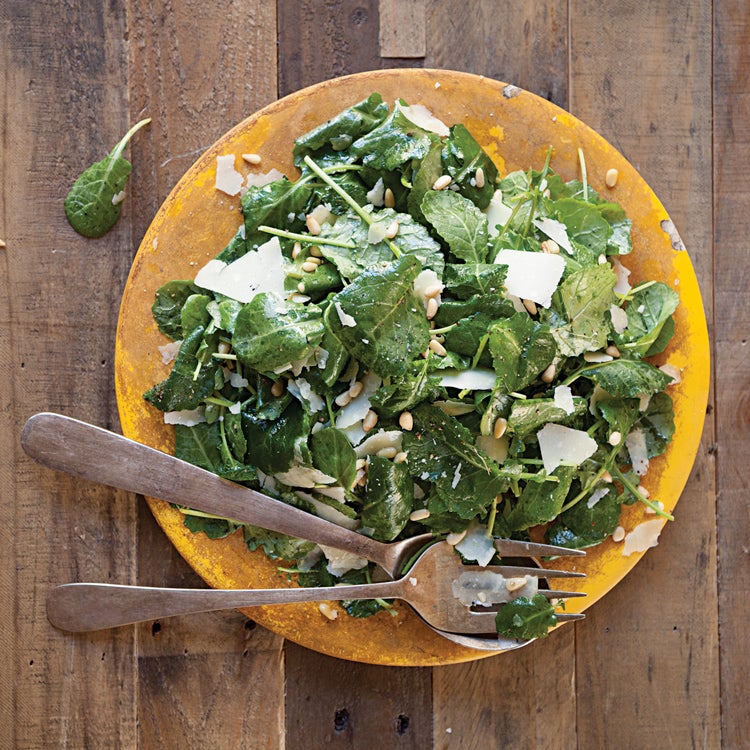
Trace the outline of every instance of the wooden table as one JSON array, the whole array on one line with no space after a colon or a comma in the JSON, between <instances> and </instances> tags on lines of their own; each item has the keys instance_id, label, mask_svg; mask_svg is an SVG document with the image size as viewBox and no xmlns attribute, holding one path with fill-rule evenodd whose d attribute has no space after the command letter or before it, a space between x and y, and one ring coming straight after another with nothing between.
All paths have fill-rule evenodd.
<instances>
[{"instance_id":1,"label":"wooden table","mask_svg":"<svg viewBox=\"0 0 750 750\"><path fill-rule=\"evenodd\" d=\"M232 1L80 0L6 0L1 13L2 179L0 274L0 456L2 600L0 633L5 674L0 686L0 747L5 748L477 748L748 748L750 668L745 642L750 576L746 463L750 413L748 270L750 126L750 7L742 2L551 0L527 3L486 0L459 5L445 0L242 0ZM264 104L309 84L362 69L424 65L470 71L519 85L568 109L604 135L635 164L665 204L688 247L702 287L712 340L713 388L701 449L674 523L626 580L589 611L587 619L523 650L467 664L433 668L388 668L337 661L290 644L232 611L73 637L53 630L45 618L45 595L53 584L82 579L168 585L201 585L159 531L141 499L43 469L26 458L18 442L22 424L34 412L53 409L117 430L113 383L113 346L119 300L135 250L158 206L187 167L224 131ZM105 154L132 122L147 114L154 119L128 152L135 166L122 219L104 240L88 241L72 232L63 214L63 198L79 170Z\"/></svg>"}]
</instances>

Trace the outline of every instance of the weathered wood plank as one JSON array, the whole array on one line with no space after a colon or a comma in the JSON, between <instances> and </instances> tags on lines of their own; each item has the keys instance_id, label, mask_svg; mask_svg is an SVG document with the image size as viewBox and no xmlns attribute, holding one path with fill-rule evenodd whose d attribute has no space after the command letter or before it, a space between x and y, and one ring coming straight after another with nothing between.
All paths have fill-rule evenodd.
<instances>
[{"instance_id":1,"label":"weathered wood plank","mask_svg":"<svg viewBox=\"0 0 750 750\"><path fill-rule=\"evenodd\" d=\"M567 3L557 0L529 3L498 3L493 0L478 0L458 13L455 2L448 0L430 0L427 4L427 50L424 62L425 67L455 69L482 75L519 86L564 107L567 105Z\"/></svg>"},{"instance_id":2,"label":"weathered wood plank","mask_svg":"<svg viewBox=\"0 0 750 750\"><path fill-rule=\"evenodd\" d=\"M17 440L24 420L37 410L55 409L104 424L116 419L112 388L112 351L118 299L129 265L129 225L123 221L101 244L77 236L64 220L63 199L71 182L83 168L106 154L126 128L127 93L120 70L126 68L125 15L117 5L104 15L94 3L39 3L5 2L0 27L3 160L3 198L0 234L7 245L0 253L0 408L2 415L0 478L0 566L4 593L0 629L6 673L0 688L0 746L11 748L75 747L133 747L136 735L135 674L132 632L108 632L79 637L62 634L47 624L44 601L50 585L80 578L130 581L134 572L135 513L132 498L42 469L25 457Z\"/></svg>"},{"instance_id":3,"label":"weathered wood plank","mask_svg":"<svg viewBox=\"0 0 750 750\"><path fill-rule=\"evenodd\" d=\"M379 7L379 55L384 58L421 58L425 56L427 44L426 39L426 0L380 0Z\"/></svg>"},{"instance_id":4,"label":"weathered wood plank","mask_svg":"<svg viewBox=\"0 0 750 750\"><path fill-rule=\"evenodd\" d=\"M417 750L432 746L432 730L430 696L430 669L382 667L351 663L314 653L289 643L285 649L287 687L286 750L308 750L312 748L360 748L376 746Z\"/></svg>"},{"instance_id":5,"label":"weathered wood plank","mask_svg":"<svg viewBox=\"0 0 750 750\"><path fill-rule=\"evenodd\" d=\"M750 202L750 191L743 176L750 157L750 99L746 76L750 68L750 10L745 2L721 0L714 5L715 30L714 43L714 127L716 148L714 156L714 237L716 278L715 332L716 428L718 451L717 495L719 560L719 623L721 662L722 741L724 747L741 747L747 743L747 707L750 703L750 660L747 655L747 623L750 616L750 524L748 510L747 446L750 440L750 366L748 345L750 317L745 299L749 281L747 254L741 239L750 235L747 207Z\"/></svg>"},{"instance_id":6,"label":"weathered wood plank","mask_svg":"<svg viewBox=\"0 0 750 750\"><path fill-rule=\"evenodd\" d=\"M651 744L664 747L719 747L719 727L714 490L715 466L709 451L714 439L709 421L692 477L676 511L677 521L665 528L658 548L650 551L630 576L594 608L579 627L577 640L579 709L578 736L582 747L638 747L645 733ZM710 41L703 30L712 22L709 5L647 2L604 5L586 0L571 3L571 111L604 135L636 165L663 201L684 238L700 280L710 314L712 298L711 213L711 66Z\"/></svg>"},{"instance_id":7,"label":"weathered wood plank","mask_svg":"<svg viewBox=\"0 0 750 750\"><path fill-rule=\"evenodd\" d=\"M148 0L130 0L128 6L130 33L130 118L153 117L149 131L133 147L133 160L137 163L138 189L132 204L133 235L140 238L161 202L198 155L228 129L276 97L276 8L274 2L218 3L185 2L168 6ZM259 628L246 628L246 619L238 613L230 612L174 619L139 627L139 742L141 747L283 747L283 640ZM200 581L178 556L155 523L145 505L140 506L138 580L149 585L201 586Z\"/></svg>"}]
</instances>

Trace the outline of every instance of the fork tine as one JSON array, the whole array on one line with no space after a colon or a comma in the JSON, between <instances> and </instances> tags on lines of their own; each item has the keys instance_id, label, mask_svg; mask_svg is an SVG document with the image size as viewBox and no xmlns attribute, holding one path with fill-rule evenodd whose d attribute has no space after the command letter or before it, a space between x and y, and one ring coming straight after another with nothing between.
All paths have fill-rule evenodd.
<instances>
[{"instance_id":1,"label":"fork tine","mask_svg":"<svg viewBox=\"0 0 750 750\"><path fill-rule=\"evenodd\" d=\"M511 556L586 556L585 550L573 549L552 545L500 538L495 538L494 545L500 555Z\"/></svg>"},{"instance_id":2,"label":"fork tine","mask_svg":"<svg viewBox=\"0 0 750 750\"><path fill-rule=\"evenodd\" d=\"M499 574L507 578L512 577L530 576L540 578L579 578L586 577L586 574L582 572L519 566L505 566L501 565L495 566L491 565L487 566L465 565L461 570L472 571L487 571Z\"/></svg>"},{"instance_id":3,"label":"fork tine","mask_svg":"<svg viewBox=\"0 0 750 750\"><path fill-rule=\"evenodd\" d=\"M484 612L468 611L469 616L462 625L461 630L461 634L468 635L497 635L496 619L497 611ZM581 620L586 618L584 614L579 614L556 612L555 614L558 623Z\"/></svg>"},{"instance_id":4,"label":"fork tine","mask_svg":"<svg viewBox=\"0 0 750 750\"><path fill-rule=\"evenodd\" d=\"M562 613L555 613L556 618L558 622L576 621L585 619L586 615L582 613Z\"/></svg>"},{"instance_id":5,"label":"fork tine","mask_svg":"<svg viewBox=\"0 0 750 750\"><path fill-rule=\"evenodd\" d=\"M550 599L558 599L583 597L588 595L584 592L576 592L541 589L537 592Z\"/></svg>"}]
</instances>

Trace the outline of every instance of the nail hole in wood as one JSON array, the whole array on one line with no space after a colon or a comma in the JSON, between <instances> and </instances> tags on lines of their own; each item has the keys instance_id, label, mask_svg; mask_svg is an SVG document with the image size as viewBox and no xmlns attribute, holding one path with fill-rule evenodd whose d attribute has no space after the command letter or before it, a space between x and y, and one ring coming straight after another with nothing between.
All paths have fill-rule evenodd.
<instances>
[{"instance_id":1,"label":"nail hole in wood","mask_svg":"<svg viewBox=\"0 0 750 750\"><path fill-rule=\"evenodd\" d=\"M344 708L336 711L334 718L334 728L336 732L342 732L346 730L349 724L349 714L348 709Z\"/></svg>"}]
</instances>

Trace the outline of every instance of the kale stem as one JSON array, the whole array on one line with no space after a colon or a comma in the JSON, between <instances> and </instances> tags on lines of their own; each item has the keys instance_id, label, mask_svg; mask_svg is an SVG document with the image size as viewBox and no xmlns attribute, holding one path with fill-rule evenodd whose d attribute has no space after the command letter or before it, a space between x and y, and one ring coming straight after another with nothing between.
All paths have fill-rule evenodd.
<instances>
[{"instance_id":1,"label":"kale stem","mask_svg":"<svg viewBox=\"0 0 750 750\"><path fill-rule=\"evenodd\" d=\"M327 393L325 398L327 410L331 426L335 426L335 417L334 413L333 408L332 398L330 393Z\"/></svg>"},{"instance_id":2,"label":"kale stem","mask_svg":"<svg viewBox=\"0 0 750 750\"><path fill-rule=\"evenodd\" d=\"M493 499L492 504L488 518L487 524L486 535L488 537L492 537L492 530L494 526L497 514L498 508L498 498L497 496Z\"/></svg>"},{"instance_id":3,"label":"kale stem","mask_svg":"<svg viewBox=\"0 0 750 750\"><path fill-rule=\"evenodd\" d=\"M133 135L141 128L151 122L151 118L146 118L135 124L125 135L115 147L112 152L111 155L112 162L116 161L121 155Z\"/></svg>"},{"instance_id":4,"label":"kale stem","mask_svg":"<svg viewBox=\"0 0 750 750\"><path fill-rule=\"evenodd\" d=\"M614 466L612 468L616 477L623 485L635 498L649 507L658 515L674 522L674 516L660 508L656 503L649 499L644 497L638 490L636 486L628 479L618 467Z\"/></svg>"},{"instance_id":5,"label":"kale stem","mask_svg":"<svg viewBox=\"0 0 750 750\"><path fill-rule=\"evenodd\" d=\"M364 210L351 196L323 171L323 169L312 160L308 154L304 158L305 164L346 202L359 217L366 223L368 227L375 223L373 216ZM396 258L401 257L401 251L391 240L387 240L387 244Z\"/></svg>"},{"instance_id":6,"label":"kale stem","mask_svg":"<svg viewBox=\"0 0 750 750\"><path fill-rule=\"evenodd\" d=\"M614 447L598 471L586 484L578 494L561 508L560 513L561 513L573 507L591 492L601 479L605 472L611 469L615 459L619 453L624 443L620 443L619 445Z\"/></svg>"},{"instance_id":7,"label":"kale stem","mask_svg":"<svg viewBox=\"0 0 750 750\"><path fill-rule=\"evenodd\" d=\"M320 245L327 245L349 249L354 249L356 246L352 243L334 239L287 231L264 225L258 227L259 231L287 239L303 242L307 244Z\"/></svg>"}]
</instances>

